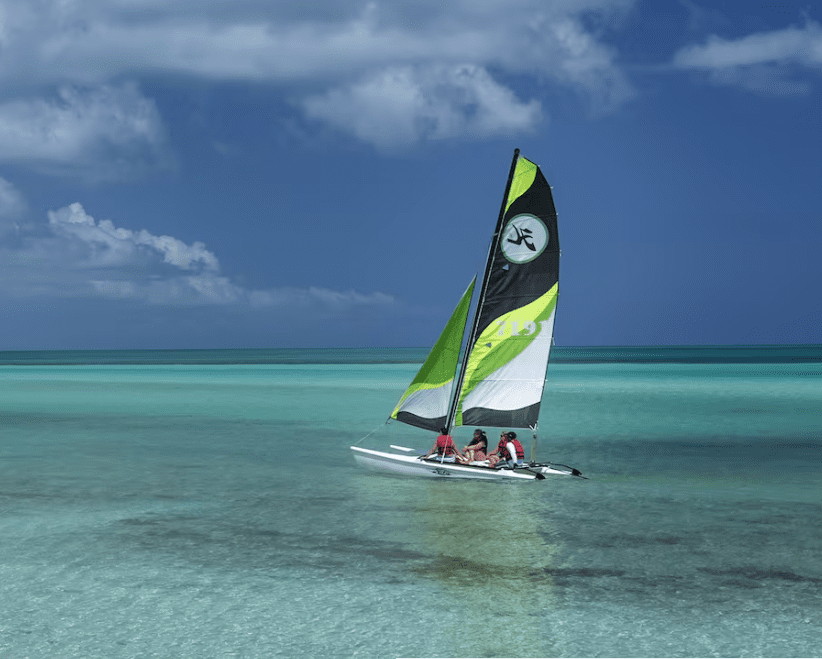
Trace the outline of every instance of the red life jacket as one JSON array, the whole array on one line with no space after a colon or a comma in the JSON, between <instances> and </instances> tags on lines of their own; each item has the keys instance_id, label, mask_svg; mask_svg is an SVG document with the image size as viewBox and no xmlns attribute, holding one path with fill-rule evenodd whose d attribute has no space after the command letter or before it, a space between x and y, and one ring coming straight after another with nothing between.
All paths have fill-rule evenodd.
<instances>
[{"instance_id":1,"label":"red life jacket","mask_svg":"<svg viewBox=\"0 0 822 659\"><path fill-rule=\"evenodd\" d=\"M450 435L439 435L436 440L437 455L443 455L443 451L445 451L445 457L448 457L456 453L456 448L452 438Z\"/></svg>"},{"instance_id":2,"label":"red life jacket","mask_svg":"<svg viewBox=\"0 0 822 659\"><path fill-rule=\"evenodd\" d=\"M517 461L524 460L525 456L524 453L524 449L520 442L516 439L503 438L498 445L499 453L502 458L506 460L513 460L507 448L507 443L509 442L513 443L515 448Z\"/></svg>"}]
</instances>

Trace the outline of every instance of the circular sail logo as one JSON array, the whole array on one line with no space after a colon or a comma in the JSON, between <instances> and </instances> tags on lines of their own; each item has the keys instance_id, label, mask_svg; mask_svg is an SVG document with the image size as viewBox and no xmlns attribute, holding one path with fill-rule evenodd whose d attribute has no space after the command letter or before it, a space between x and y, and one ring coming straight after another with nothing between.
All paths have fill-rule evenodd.
<instances>
[{"instance_id":1,"label":"circular sail logo","mask_svg":"<svg viewBox=\"0 0 822 659\"><path fill-rule=\"evenodd\" d=\"M507 260L514 263L526 263L535 259L543 252L550 239L548 229L540 219L530 214L520 214L511 219L504 229L501 242L501 248Z\"/></svg>"}]
</instances>

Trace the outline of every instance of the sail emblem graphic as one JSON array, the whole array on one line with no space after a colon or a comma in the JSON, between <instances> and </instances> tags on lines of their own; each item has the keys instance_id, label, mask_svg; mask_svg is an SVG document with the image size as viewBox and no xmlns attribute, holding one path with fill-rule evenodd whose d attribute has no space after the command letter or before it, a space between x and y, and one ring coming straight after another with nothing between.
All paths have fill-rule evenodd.
<instances>
[{"instance_id":1,"label":"sail emblem graphic","mask_svg":"<svg viewBox=\"0 0 822 659\"><path fill-rule=\"evenodd\" d=\"M507 260L514 263L526 263L535 259L543 252L548 243L550 238L548 230L543 222L535 216L530 214L520 214L511 219L505 227L500 245Z\"/></svg>"}]
</instances>

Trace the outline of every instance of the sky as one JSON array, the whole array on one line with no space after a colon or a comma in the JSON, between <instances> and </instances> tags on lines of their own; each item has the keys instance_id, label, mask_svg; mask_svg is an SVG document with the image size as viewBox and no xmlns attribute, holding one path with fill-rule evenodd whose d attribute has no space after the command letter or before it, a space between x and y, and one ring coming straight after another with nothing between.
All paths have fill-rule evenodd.
<instances>
[{"instance_id":1,"label":"sky","mask_svg":"<svg viewBox=\"0 0 822 659\"><path fill-rule=\"evenodd\" d=\"M562 252L555 340L559 346L822 343L822 2L579 0L348 1L242 0L0 0L0 350L423 346L433 344L473 274L482 270L515 147L540 166L554 191Z\"/></svg>"}]
</instances>

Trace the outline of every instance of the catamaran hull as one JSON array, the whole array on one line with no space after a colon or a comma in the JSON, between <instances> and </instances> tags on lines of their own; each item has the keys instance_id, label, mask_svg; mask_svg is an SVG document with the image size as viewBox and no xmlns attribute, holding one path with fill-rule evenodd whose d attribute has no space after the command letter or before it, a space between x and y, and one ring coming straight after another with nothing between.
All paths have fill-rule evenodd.
<instances>
[{"instance_id":1,"label":"catamaran hull","mask_svg":"<svg viewBox=\"0 0 822 659\"><path fill-rule=\"evenodd\" d=\"M420 460L418 456L403 455L383 452L351 446L355 461L361 466L370 470L393 473L410 476L434 478L449 478L483 480L534 480L540 478L537 474L543 475L575 475L571 472L544 466L522 469L491 469L486 467L463 465L452 463L440 463L433 460Z\"/></svg>"}]
</instances>

